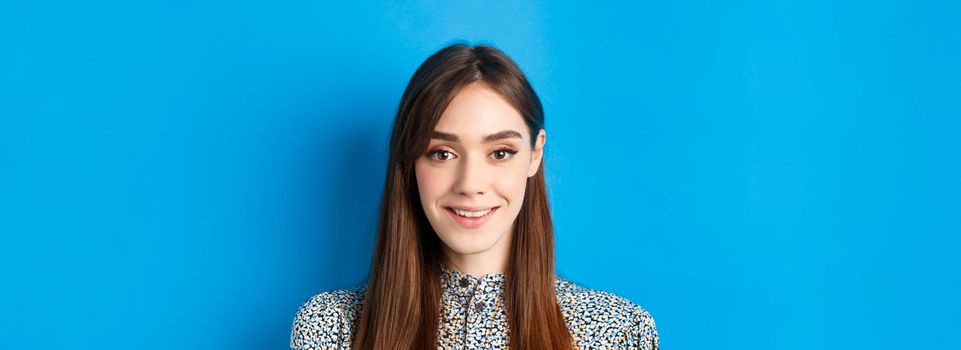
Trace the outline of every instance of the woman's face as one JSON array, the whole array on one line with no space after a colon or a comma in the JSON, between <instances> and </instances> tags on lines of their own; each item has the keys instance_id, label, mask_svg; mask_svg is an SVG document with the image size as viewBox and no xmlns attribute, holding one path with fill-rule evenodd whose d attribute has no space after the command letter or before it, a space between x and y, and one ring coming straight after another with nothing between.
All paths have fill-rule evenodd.
<instances>
[{"instance_id":1,"label":"woman's face","mask_svg":"<svg viewBox=\"0 0 961 350\"><path fill-rule=\"evenodd\" d=\"M539 130L537 143L532 150L528 129L521 114L496 92L479 83L472 83L461 89L443 113L433 133L426 154L416 160L415 169L420 198L429 222L444 244L445 254L454 261L462 261L468 256L483 259L499 264L506 260L515 221L523 203L527 178L536 173L542 157L546 137L543 129Z\"/></svg>"}]
</instances>

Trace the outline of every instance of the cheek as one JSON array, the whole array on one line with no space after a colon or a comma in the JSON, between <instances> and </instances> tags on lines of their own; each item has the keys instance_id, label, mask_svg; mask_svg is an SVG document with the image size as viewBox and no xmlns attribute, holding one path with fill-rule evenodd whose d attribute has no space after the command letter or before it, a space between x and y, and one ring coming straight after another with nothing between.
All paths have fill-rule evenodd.
<instances>
[{"instance_id":1,"label":"cheek","mask_svg":"<svg viewBox=\"0 0 961 350\"><path fill-rule=\"evenodd\" d=\"M422 202L426 207L431 205L437 198L441 194L444 192L446 184L444 183L445 177L441 174L440 169L436 169L418 162L415 166L415 175L420 197Z\"/></svg>"},{"instance_id":2,"label":"cheek","mask_svg":"<svg viewBox=\"0 0 961 350\"><path fill-rule=\"evenodd\" d=\"M527 165L514 168L511 169L500 176L496 177L495 187L502 196L506 197L509 201L520 202L523 198L526 189L527 175Z\"/></svg>"}]
</instances>

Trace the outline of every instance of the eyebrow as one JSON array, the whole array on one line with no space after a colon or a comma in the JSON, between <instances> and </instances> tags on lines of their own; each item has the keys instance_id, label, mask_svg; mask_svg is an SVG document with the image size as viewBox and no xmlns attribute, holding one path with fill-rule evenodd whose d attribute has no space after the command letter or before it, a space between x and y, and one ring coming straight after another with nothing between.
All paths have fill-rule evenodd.
<instances>
[{"instance_id":1,"label":"eyebrow","mask_svg":"<svg viewBox=\"0 0 961 350\"><path fill-rule=\"evenodd\" d=\"M483 137L483 142L486 143L509 138L516 138L523 139L522 135L518 132L513 130L506 130L491 134ZM436 131L433 133L431 138L453 142L459 142L458 136L454 134Z\"/></svg>"}]
</instances>

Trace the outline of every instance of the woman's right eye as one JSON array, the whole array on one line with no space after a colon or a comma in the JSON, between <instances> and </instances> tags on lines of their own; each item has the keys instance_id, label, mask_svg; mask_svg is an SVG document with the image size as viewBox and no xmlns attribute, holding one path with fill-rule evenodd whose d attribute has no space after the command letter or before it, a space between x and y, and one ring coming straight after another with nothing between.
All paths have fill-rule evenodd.
<instances>
[{"instance_id":1,"label":"woman's right eye","mask_svg":"<svg viewBox=\"0 0 961 350\"><path fill-rule=\"evenodd\" d=\"M442 150L434 150L427 153L428 157L434 160L440 160L438 161L448 160L452 158L453 158L453 153L449 151L440 149Z\"/></svg>"}]
</instances>

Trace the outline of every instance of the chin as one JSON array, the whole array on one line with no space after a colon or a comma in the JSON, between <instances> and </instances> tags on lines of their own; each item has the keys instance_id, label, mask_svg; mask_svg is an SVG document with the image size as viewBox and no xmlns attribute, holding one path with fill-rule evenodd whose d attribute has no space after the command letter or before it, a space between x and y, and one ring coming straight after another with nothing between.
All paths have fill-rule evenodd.
<instances>
[{"instance_id":1,"label":"chin","mask_svg":"<svg viewBox=\"0 0 961 350\"><path fill-rule=\"evenodd\" d=\"M487 251L496 246L505 237L496 235L492 233L484 233L480 234L476 232L449 231L445 234L438 233L439 238L449 249L458 254L466 255L480 253Z\"/></svg>"}]
</instances>

